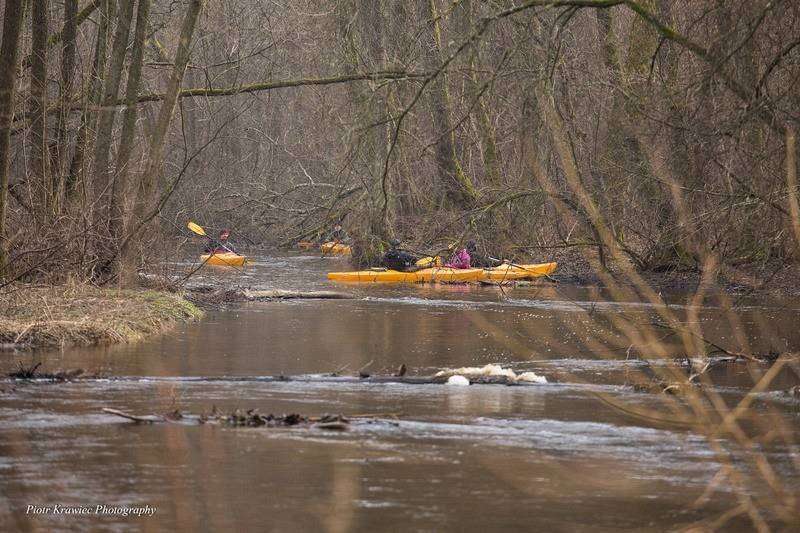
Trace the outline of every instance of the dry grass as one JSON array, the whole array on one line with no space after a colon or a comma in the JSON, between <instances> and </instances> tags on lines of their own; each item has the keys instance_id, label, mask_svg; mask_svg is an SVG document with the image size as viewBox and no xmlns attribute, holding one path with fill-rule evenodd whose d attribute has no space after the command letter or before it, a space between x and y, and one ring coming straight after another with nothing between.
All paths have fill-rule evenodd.
<instances>
[{"instance_id":1,"label":"dry grass","mask_svg":"<svg viewBox=\"0 0 800 533\"><path fill-rule=\"evenodd\" d=\"M0 343L11 343L31 347L103 344L121 342L132 342L167 329L177 322L193 320L202 317L202 311L179 295L151 290L119 289L103 289L83 284L71 284L55 286L40 286L17 284L5 289L0 295Z\"/></svg>"}]
</instances>

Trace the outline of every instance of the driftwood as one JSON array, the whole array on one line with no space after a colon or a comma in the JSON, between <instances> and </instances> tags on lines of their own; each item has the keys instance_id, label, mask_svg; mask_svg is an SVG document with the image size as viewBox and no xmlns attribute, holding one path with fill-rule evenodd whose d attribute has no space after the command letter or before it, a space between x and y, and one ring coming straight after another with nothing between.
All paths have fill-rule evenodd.
<instances>
[{"instance_id":1,"label":"driftwood","mask_svg":"<svg viewBox=\"0 0 800 533\"><path fill-rule=\"evenodd\" d=\"M217 288L212 286L204 285L191 288L186 294L186 298L197 304L220 304L251 301L264 301L290 299L354 299L353 295L347 293L332 291L303 291L279 289L263 290L257 290L233 288Z\"/></svg>"},{"instance_id":2,"label":"driftwood","mask_svg":"<svg viewBox=\"0 0 800 533\"><path fill-rule=\"evenodd\" d=\"M119 410L108 408L103 408L103 412L124 418L139 423L147 423L166 422L167 420L165 417L157 415L149 415L141 416L129 414Z\"/></svg>"},{"instance_id":3,"label":"driftwood","mask_svg":"<svg viewBox=\"0 0 800 533\"><path fill-rule=\"evenodd\" d=\"M350 420L341 415L304 416L296 413L279 415L261 415L257 410L253 409L242 412L238 409L229 414L221 414L214 407L211 413L194 414L175 411L162 415L136 415L112 408L102 408L104 413L123 418L139 424L170 423L177 423L191 425L212 424L236 427L255 427L278 428L296 427L332 431L341 431L350 428ZM354 415L352 419L362 421L369 419L375 419L382 415Z\"/></svg>"},{"instance_id":4,"label":"driftwood","mask_svg":"<svg viewBox=\"0 0 800 533\"><path fill-rule=\"evenodd\" d=\"M294 299L354 299L352 295L345 293L333 291L300 291L276 289L272 290L244 290L243 295L248 300Z\"/></svg>"}]
</instances>

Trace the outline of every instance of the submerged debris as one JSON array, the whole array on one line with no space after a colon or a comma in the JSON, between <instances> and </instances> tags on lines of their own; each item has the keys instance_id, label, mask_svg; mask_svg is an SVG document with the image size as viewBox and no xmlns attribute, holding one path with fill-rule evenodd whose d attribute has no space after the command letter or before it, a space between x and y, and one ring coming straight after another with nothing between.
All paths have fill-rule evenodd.
<instances>
[{"instance_id":1,"label":"submerged debris","mask_svg":"<svg viewBox=\"0 0 800 533\"><path fill-rule=\"evenodd\" d=\"M67 370L60 370L54 373L42 372L37 371L42 364L41 362L25 367L22 362L18 362L18 370L6 374L10 379L31 380L43 380L66 381L80 377L84 374L84 370L79 368Z\"/></svg>"},{"instance_id":2,"label":"submerged debris","mask_svg":"<svg viewBox=\"0 0 800 533\"><path fill-rule=\"evenodd\" d=\"M370 374L364 370L371 362L349 377L340 374L341 370L326 374L251 376L212 376L199 378L205 381L255 381L264 383L275 382L307 382L341 384L363 383L370 384L385 384L390 383L412 385L441 385L446 383L451 376L460 376L468 380L470 384L501 385L532 385L548 383L548 379L533 372L525 372L517 374L512 370L503 368L498 365L487 365L483 367L468 367L443 370L434 375L409 375L405 364L395 372L384 374ZM7 375L12 379L61 381L102 379L107 380L136 380L141 379L136 377L113 377L106 374L87 374L81 369L44 373L36 371L39 366L27 369L21 366L19 370Z\"/></svg>"},{"instance_id":3,"label":"submerged debris","mask_svg":"<svg viewBox=\"0 0 800 533\"><path fill-rule=\"evenodd\" d=\"M14 372L8 373L8 377L19 379L33 379L38 369L43 363L39 362L34 365L27 368L23 366L22 362L18 362L18 370Z\"/></svg>"},{"instance_id":4,"label":"submerged debris","mask_svg":"<svg viewBox=\"0 0 800 533\"><path fill-rule=\"evenodd\" d=\"M328 414L316 417L307 416L295 413L278 415L271 414L261 415L257 409L251 409L243 412L238 409L229 414L220 414L214 406L210 414L198 414L184 413L177 410L163 415L137 415L110 408L103 408L103 412L135 422L148 424L159 423L208 424L214 424L235 427L257 427L276 428L299 427L338 431L348 429L350 420L339 414L334 415ZM368 415L359 415L351 418L362 420L375 417Z\"/></svg>"},{"instance_id":5,"label":"submerged debris","mask_svg":"<svg viewBox=\"0 0 800 533\"><path fill-rule=\"evenodd\" d=\"M289 427L308 422L308 418L299 414L275 415L272 414L264 415L259 414L257 410L253 409L249 410L244 413L237 409L224 420L226 424L232 426L238 426L255 427L259 426L276 427Z\"/></svg>"},{"instance_id":6,"label":"submerged debris","mask_svg":"<svg viewBox=\"0 0 800 533\"><path fill-rule=\"evenodd\" d=\"M464 367L453 369L446 369L436 373L434 378L465 377L473 378L492 377L496 377L505 378L510 383L524 382L546 384L547 380L544 376L540 376L533 372L525 372L518 374L509 368L503 368L499 365L495 364L488 364L483 367ZM451 384L449 379L447 384Z\"/></svg>"},{"instance_id":7,"label":"submerged debris","mask_svg":"<svg viewBox=\"0 0 800 533\"><path fill-rule=\"evenodd\" d=\"M445 385L458 386L466 386L470 385L470 381L463 376L459 375L450 376Z\"/></svg>"}]
</instances>

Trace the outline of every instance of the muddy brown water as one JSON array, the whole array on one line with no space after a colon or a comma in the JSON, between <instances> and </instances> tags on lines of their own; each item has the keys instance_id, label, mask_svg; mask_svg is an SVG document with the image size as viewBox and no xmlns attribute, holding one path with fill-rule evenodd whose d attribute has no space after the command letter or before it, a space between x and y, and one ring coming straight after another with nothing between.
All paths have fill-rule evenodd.
<instances>
[{"instance_id":1,"label":"muddy brown water","mask_svg":"<svg viewBox=\"0 0 800 533\"><path fill-rule=\"evenodd\" d=\"M493 287L337 285L325 281L324 272L348 268L341 260L287 254L260 258L244 272L204 271L196 282L283 289L335 289L354 293L354 300L259 302L210 312L205 320L135 345L0 355L3 374L20 362L42 361L47 370L78 367L124 378L59 384L0 382L0 530L229 530L306 531L667 530L721 514L737 504L725 485L703 508L691 507L723 464L700 434L629 414L630 409L662 409L662 397L635 392L629 384L658 370L658 360L647 366L637 357L660 351L676 356L686 350L679 340L649 325L666 312L700 324L707 338L730 348L779 351L799 349L798 310L778 302L749 301L732 313L722 298L701 309L688 309L686 295L670 295L668 308L656 308L641 301L612 302L609 294L594 289L550 284L501 291ZM102 413L104 406L142 414L173 410L208 411L256 408L263 413L381 415L341 433L304 429L233 428L171 424L135 425ZM313 375L332 372L352 373L368 364L369 373L391 372L403 363L416 373L429 374L441 368L496 363L545 375L552 382L542 386L448 386L315 382ZM784 371L756 403L756 409L774 413L796 434L798 405L780 391L799 383L796 374ZM712 371L719 393L728 405L739 400L762 369L728 364ZM792 480L795 448L776 442L763 449L780 474ZM96 515L97 505L155 507L152 517ZM93 511L89 516L26 512L29 506L87 506ZM312 375L305 382L263 382L258 377L274 375ZM631 333L649 331L653 337L633 348ZM742 520L729 527L748 529Z\"/></svg>"}]
</instances>

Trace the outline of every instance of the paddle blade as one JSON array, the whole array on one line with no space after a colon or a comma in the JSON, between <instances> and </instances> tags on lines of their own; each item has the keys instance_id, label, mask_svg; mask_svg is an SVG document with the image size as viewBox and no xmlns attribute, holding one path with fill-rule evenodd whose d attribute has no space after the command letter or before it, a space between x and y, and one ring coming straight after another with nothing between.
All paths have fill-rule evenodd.
<instances>
[{"instance_id":1,"label":"paddle blade","mask_svg":"<svg viewBox=\"0 0 800 533\"><path fill-rule=\"evenodd\" d=\"M197 224L193 222L189 221L187 225L188 229L193 232L197 234L202 236L206 236L206 234L203 228Z\"/></svg>"}]
</instances>

